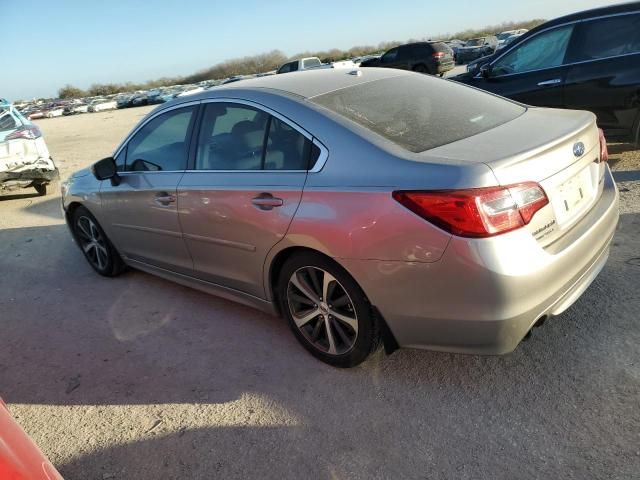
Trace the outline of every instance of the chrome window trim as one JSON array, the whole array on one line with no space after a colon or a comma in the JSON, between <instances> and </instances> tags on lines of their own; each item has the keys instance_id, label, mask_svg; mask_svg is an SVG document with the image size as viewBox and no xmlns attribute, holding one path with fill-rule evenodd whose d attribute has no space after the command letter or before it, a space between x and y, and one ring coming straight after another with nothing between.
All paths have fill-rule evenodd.
<instances>
[{"instance_id":1,"label":"chrome window trim","mask_svg":"<svg viewBox=\"0 0 640 480\"><path fill-rule=\"evenodd\" d=\"M303 169L297 170L271 170L261 169L239 170L215 170L187 169L186 172L230 173L316 173L322 170L328 157L328 149L309 132L288 118L270 108L259 103L247 100L230 97L217 97L219 98L204 99L200 102L203 104L214 103L233 103L250 106L265 112L277 118L302 135L318 147L322 151L312 169L308 170Z\"/></svg>"},{"instance_id":2,"label":"chrome window trim","mask_svg":"<svg viewBox=\"0 0 640 480\"><path fill-rule=\"evenodd\" d=\"M575 26L580 23L584 23L601 19L629 15L640 14L640 10L617 13L597 16L584 19L575 20L552 26L539 31L534 34L521 44L514 45L510 48L505 49L503 53L491 62L488 64L492 67L502 58L516 48L539 35L548 31L570 25ZM563 67L576 65L609 59L626 57L627 56L640 54L640 52L623 54L605 57L600 58L567 63L557 66L531 70L497 76L491 78L502 78L529 73L538 72ZM473 77L477 79L482 78L480 71Z\"/></svg>"}]
</instances>

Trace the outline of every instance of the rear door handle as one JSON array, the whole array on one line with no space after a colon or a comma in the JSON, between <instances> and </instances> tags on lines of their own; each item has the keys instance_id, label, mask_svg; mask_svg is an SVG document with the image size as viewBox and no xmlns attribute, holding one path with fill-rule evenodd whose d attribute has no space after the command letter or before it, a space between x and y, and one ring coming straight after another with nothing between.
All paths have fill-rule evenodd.
<instances>
[{"instance_id":1,"label":"rear door handle","mask_svg":"<svg viewBox=\"0 0 640 480\"><path fill-rule=\"evenodd\" d=\"M154 199L155 203L156 203L162 206L168 206L173 203L175 203L176 199L175 195L170 194L166 192L157 193Z\"/></svg>"},{"instance_id":2,"label":"rear door handle","mask_svg":"<svg viewBox=\"0 0 640 480\"><path fill-rule=\"evenodd\" d=\"M536 85L543 87L545 86L549 86L556 85L562 83L562 79L558 78L554 79L552 79L540 82Z\"/></svg>"},{"instance_id":3,"label":"rear door handle","mask_svg":"<svg viewBox=\"0 0 640 480\"><path fill-rule=\"evenodd\" d=\"M272 195L268 193L264 193L252 199L252 204L258 208L262 210L271 210L275 207L279 207L283 205L284 201L280 198L277 198Z\"/></svg>"}]
</instances>

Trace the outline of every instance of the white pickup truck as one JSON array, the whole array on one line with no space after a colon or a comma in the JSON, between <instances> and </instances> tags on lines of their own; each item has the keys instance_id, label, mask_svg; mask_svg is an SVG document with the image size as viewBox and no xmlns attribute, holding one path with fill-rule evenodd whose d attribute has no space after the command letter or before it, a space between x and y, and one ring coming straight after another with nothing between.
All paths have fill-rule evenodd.
<instances>
[{"instance_id":1,"label":"white pickup truck","mask_svg":"<svg viewBox=\"0 0 640 480\"><path fill-rule=\"evenodd\" d=\"M276 72L278 74L315 69L344 68L354 68L358 66L351 61L344 61L334 62L327 64L322 63L318 57L307 57L288 62L282 65Z\"/></svg>"}]
</instances>

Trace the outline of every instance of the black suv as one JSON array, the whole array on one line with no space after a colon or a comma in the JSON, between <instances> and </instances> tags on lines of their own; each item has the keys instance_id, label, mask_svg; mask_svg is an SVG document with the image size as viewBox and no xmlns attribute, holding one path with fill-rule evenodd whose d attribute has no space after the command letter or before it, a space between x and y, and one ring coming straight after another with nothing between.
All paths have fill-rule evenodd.
<instances>
[{"instance_id":1,"label":"black suv","mask_svg":"<svg viewBox=\"0 0 640 480\"><path fill-rule=\"evenodd\" d=\"M550 21L533 29L505 48L486 58L475 62L468 72L452 79L532 105L588 110L596 114L599 126L604 129L608 138L640 144L640 1L581 12Z\"/></svg>"},{"instance_id":2,"label":"black suv","mask_svg":"<svg viewBox=\"0 0 640 480\"><path fill-rule=\"evenodd\" d=\"M452 50L448 46L440 42L419 42L399 46L391 49L379 58L374 58L361 63L360 67L381 67L402 69L442 76L446 72L455 67Z\"/></svg>"}]
</instances>

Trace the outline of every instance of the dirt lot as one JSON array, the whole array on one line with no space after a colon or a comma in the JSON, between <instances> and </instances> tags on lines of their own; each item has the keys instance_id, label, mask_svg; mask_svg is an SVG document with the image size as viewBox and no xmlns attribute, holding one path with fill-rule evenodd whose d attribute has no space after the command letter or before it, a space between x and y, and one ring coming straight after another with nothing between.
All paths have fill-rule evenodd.
<instances>
[{"instance_id":1,"label":"dirt lot","mask_svg":"<svg viewBox=\"0 0 640 480\"><path fill-rule=\"evenodd\" d=\"M549 322L508 357L483 357L403 350L386 357L381 353L354 370L336 370L314 360L298 345L282 320L134 271L113 280L95 275L72 242L61 217L59 195L38 198L29 193L4 196L0 203L0 392L19 421L67 479L312 478L520 479L539 478L638 478L640 470L640 240L640 154L615 145L615 174L621 188L622 216L607 267L582 298L565 314ZM144 108L40 121L41 126L63 176L110 153L122 137L148 109Z\"/></svg>"}]
</instances>

